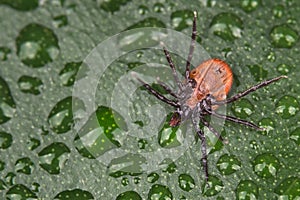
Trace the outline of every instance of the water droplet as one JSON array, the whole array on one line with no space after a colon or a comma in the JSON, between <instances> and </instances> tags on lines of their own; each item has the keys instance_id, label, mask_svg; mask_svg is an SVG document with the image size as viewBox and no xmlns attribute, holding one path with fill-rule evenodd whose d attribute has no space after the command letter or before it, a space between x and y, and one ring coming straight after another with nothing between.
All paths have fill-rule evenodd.
<instances>
[{"instance_id":1,"label":"water droplet","mask_svg":"<svg viewBox=\"0 0 300 200\"><path fill-rule=\"evenodd\" d=\"M12 96L9 88L5 80L0 77L0 92L1 90L0 97L0 124L2 124L6 122L12 118L15 111L16 105Z\"/></svg>"},{"instance_id":2,"label":"water droplet","mask_svg":"<svg viewBox=\"0 0 300 200\"><path fill-rule=\"evenodd\" d=\"M143 139L141 139L138 141L138 145L139 149L145 149L148 144L147 140Z\"/></svg>"},{"instance_id":3,"label":"water droplet","mask_svg":"<svg viewBox=\"0 0 300 200\"><path fill-rule=\"evenodd\" d=\"M50 113L48 117L48 121L50 125L51 128L55 133L60 134L64 133L70 130L73 124L73 120L72 103L72 97L68 97L58 102L53 108Z\"/></svg>"},{"instance_id":4,"label":"water droplet","mask_svg":"<svg viewBox=\"0 0 300 200\"><path fill-rule=\"evenodd\" d=\"M15 9L19 11L28 11L36 9L39 5L39 0L27 0L25 1L1 1L0 4L1 6L1 4L10 6L10 7Z\"/></svg>"},{"instance_id":5,"label":"water droplet","mask_svg":"<svg viewBox=\"0 0 300 200\"><path fill-rule=\"evenodd\" d=\"M261 65L251 65L246 67L250 68L249 69L252 75L256 81L260 81L265 79L267 77L268 71L264 69Z\"/></svg>"},{"instance_id":6,"label":"water droplet","mask_svg":"<svg viewBox=\"0 0 300 200\"><path fill-rule=\"evenodd\" d=\"M204 195L208 197L217 195L217 194L223 190L224 186L221 180L215 176L211 175L210 174L208 181L209 186L210 184L210 188L207 188L206 182L205 184L204 182L203 188L207 189L206 190L204 193Z\"/></svg>"},{"instance_id":7,"label":"water droplet","mask_svg":"<svg viewBox=\"0 0 300 200\"><path fill-rule=\"evenodd\" d=\"M4 181L0 179L0 191L1 191L6 189L6 185Z\"/></svg>"},{"instance_id":8,"label":"water droplet","mask_svg":"<svg viewBox=\"0 0 300 200\"><path fill-rule=\"evenodd\" d=\"M270 51L267 55L267 57L268 61L273 62L277 61L276 60L276 56L274 52L272 51Z\"/></svg>"},{"instance_id":9,"label":"water droplet","mask_svg":"<svg viewBox=\"0 0 300 200\"><path fill-rule=\"evenodd\" d=\"M159 175L158 174L153 172L154 173L150 173L147 177L147 181L150 183L153 183L157 181L159 179Z\"/></svg>"},{"instance_id":10,"label":"water droplet","mask_svg":"<svg viewBox=\"0 0 300 200\"><path fill-rule=\"evenodd\" d=\"M291 177L284 179L274 190L275 193L279 195L278 199L289 199L294 200L299 199L300 193L300 178L298 177Z\"/></svg>"},{"instance_id":11,"label":"water droplet","mask_svg":"<svg viewBox=\"0 0 300 200\"><path fill-rule=\"evenodd\" d=\"M172 26L175 30L180 31L186 28L190 28L192 26L193 22L193 18L194 16L193 11L189 10L181 10L174 12L171 14Z\"/></svg>"},{"instance_id":12,"label":"water droplet","mask_svg":"<svg viewBox=\"0 0 300 200\"><path fill-rule=\"evenodd\" d=\"M11 50L9 48L5 47L0 47L0 60L4 61L7 60L8 56L11 52Z\"/></svg>"},{"instance_id":13,"label":"water droplet","mask_svg":"<svg viewBox=\"0 0 300 200\"><path fill-rule=\"evenodd\" d=\"M18 159L15 164L15 170L20 173L23 173L28 175L31 174L34 169L34 163L29 159L31 158L25 157L24 158Z\"/></svg>"},{"instance_id":14,"label":"water droplet","mask_svg":"<svg viewBox=\"0 0 300 200\"><path fill-rule=\"evenodd\" d=\"M129 183L129 179L127 177L123 177L125 178L122 178L121 183L123 186L127 186Z\"/></svg>"},{"instance_id":15,"label":"water droplet","mask_svg":"<svg viewBox=\"0 0 300 200\"><path fill-rule=\"evenodd\" d=\"M139 177L135 177L134 180L135 185L136 184L140 183L141 179Z\"/></svg>"},{"instance_id":16,"label":"water droplet","mask_svg":"<svg viewBox=\"0 0 300 200\"><path fill-rule=\"evenodd\" d=\"M221 13L217 15L212 19L210 26L210 27L213 33L218 36L224 40L227 40L232 41L237 38L240 38L242 35L243 23L241 19L236 15L231 13Z\"/></svg>"},{"instance_id":17,"label":"water droplet","mask_svg":"<svg viewBox=\"0 0 300 200\"><path fill-rule=\"evenodd\" d=\"M16 174L12 172L9 172L5 177L5 179L6 185L10 185L11 186L15 184L15 182Z\"/></svg>"},{"instance_id":18,"label":"water droplet","mask_svg":"<svg viewBox=\"0 0 300 200\"><path fill-rule=\"evenodd\" d=\"M177 134L180 135L180 129L177 128L179 127L167 127L169 128L163 127L159 132L158 137L158 141L160 146L166 148L173 148L181 145L177 138Z\"/></svg>"},{"instance_id":19,"label":"water droplet","mask_svg":"<svg viewBox=\"0 0 300 200\"><path fill-rule=\"evenodd\" d=\"M134 191L127 191L123 193L121 193L121 194L117 196L116 200L142 200L141 196L136 192Z\"/></svg>"},{"instance_id":20,"label":"water droplet","mask_svg":"<svg viewBox=\"0 0 300 200\"><path fill-rule=\"evenodd\" d=\"M6 196L7 199L37 199L37 195L27 187L21 184L18 184L13 186L7 191Z\"/></svg>"},{"instance_id":21,"label":"water droplet","mask_svg":"<svg viewBox=\"0 0 300 200\"><path fill-rule=\"evenodd\" d=\"M107 12L109 12L113 13L120 10L121 7L132 1L133 0L108 0L101 3L100 7Z\"/></svg>"},{"instance_id":22,"label":"water droplet","mask_svg":"<svg viewBox=\"0 0 300 200\"><path fill-rule=\"evenodd\" d=\"M9 133L4 132L0 132L0 149L6 149L10 147L12 143L13 139L12 140L12 135Z\"/></svg>"},{"instance_id":23,"label":"water droplet","mask_svg":"<svg viewBox=\"0 0 300 200\"><path fill-rule=\"evenodd\" d=\"M166 28L166 26L163 22L158 19L153 17L148 17L150 18L145 18L145 19L138 22L127 28L126 30L134 29L136 28L151 27Z\"/></svg>"},{"instance_id":24,"label":"water droplet","mask_svg":"<svg viewBox=\"0 0 300 200\"><path fill-rule=\"evenodd\" d=\"M242 182L241 180L236 189L236 196L237 200L251 200L258 199L258 195L259 191L258 187L253 181L249 180L243 180Z\"/></svg>"},{"instance_id":25,"label":"water droplet","mask_svg":"<svg viewBox=\"0 0 300 200\"><path fill-rule=\"evenodd\" d=\"M59 174L64 164L68 158L68 154L70 153L70 150L64 143L56 142L54 143L53 143L41 150L38 154L40 162L40 166L49 173L52 174Z\"/></svg>"},{"instance_id":26,"label":"water droplet","mask_svg":"<svg viewBox=\"0 0 300 200\"><path fill-rule=\"evenodd\" d=\"M155 3L153 7L154 12L161 13L165 11L165 9L164 4L160 3Z\"/></svg>"},{"instance_id":27,"label":"water droplet","mask_svg":"<svg viewBox=\"0 0 300 200\"><path fill-rule=\"evenodd\" d=\"M300 145L300 128L297 128L293 131L292 131L289 138L293 140L299 147Z\"/></svg>"},{"instance_id":28,"label":"water droplet","mask_svg":"<svg viewBox=\"0 0 300 200\"><path fill-rule=\"evenodd\" d=\"M261 5L261 0L242 0L244 1L240 1L241 7L245 12L251 12L257 9L258 6Z\"/></svg>"},{"instance_id":29,"label":"water droplet","mask_svg":"<svg viewBox=\"0 0 300 200\"><path fill-rule=\"evenodd\" d=\"M180 174L178 178L179 186L181 189L188 192L194 188L195 188L195 182L194 180L190 175L186 174Z\"/></svg>"},{"instance_id":30,"label":"water droplet","mask_svg":"<svg viewBox=\"0 0 300 200\"><path fill-rule=\"evenodd\" d=\"M21 91L25 93L30 93L36 95L40 94L41 90L41 86L43 85L42 81L39 78L27 76L21 76L18 81L18 85Z\"/></svg>"},{"instance_id":31,"label":"water droplet","mask_svg":"<svg viewBox=\"0 0 300 200\"><path fill-rule=\"evenodd\" d=\"M277 5L273 7L273 16L277 18L281 18L283 16L284 12L284 6L282 5Z\"/></svg>"},{"instance_id":32,"label":"water droplet","mask_svg":"<svg viewBox=\"0 0 300 200\"><path fill-rule=\"evenodd\" d=\"M146 15L149 11L148 7L144 5L140 5L138 9L139 14L142 15Z\"/></svg>"},{"instance_id":33,"label":"water droplet","mask_svg":"<svg viewBox=\"0 0 300 200\"><path fill-rule=\"evenodd\" d=\"M245 99L241 99L241 100L233 104L233 107L232 105L231 109L235 116L239 118L243 118L245 119L252 115L252 113L254 109L254 107L249 100Z\"/></svg>"},{"instance_id":34,"label":"water droplet","mask_svg":"<svg viewBox=\"0 0 300 200\"><path fill-rule=\"evenodd\" d=\"M66 15L61 15L57 16L53 18L54 20L54 26L58 28L60 28L68 25L68 19Z\"/></svg>"},{"instance_id":35,"label":"water droplet","mask_svg":"<svg viewBox=\"0 0 300 200\"><path fill-rule=\"evenodd\" d=\"M93 195L89 192L81 189L74 189L72 190L66 190L61 192L55 196L55 199L62 200L70 199L71 200L87 200L94 199Z\"/></svg>"},{"instance_id":36,"label":"water droplet","mask_svg":"<svg viewBox=\"0 0 300 200\"><path fill-rule=\"evenodd\" d=\"M259 144L254 140L250 141L250 147L253 149L257 150L259 148Z\"/></svg>"},{"instance_id":37,"label":"water droplet","mask_svg":"<svg viewBox=\"0 0 300 200\"><path fill-rule=\"evenodd\" d=\"M279 100L276 104L276 113L278 113L282 118L287 119L288 119L296 115L299 110L299 104L296 98L295 98L291 96L286 95L279 99Z\"/></svg>"},{"instance_id":38,"label":"water droplet","mask_svg":"<svg viewBox=\"0 0 300 200\"><path fill-rule=\"evenodd\" d=\"M0 171L3 171L5 167L5 162L4 162L0 160Z\"/></svg>"},{"instance_id":39,"label":"water droplet","mask_svg":"<svg viewBox=\"0 0 300 200\"><path fill-rule=\"evenodd\" d=\"M96 158L113 149L117 148L121 146L120 142L115 138L121 135L121 133L127 128L122 126L122 130L119 126L124 120L118 113L109 108L104 106L100 106L91 116L87 122L78 133L75 139L75 146L76 148L82 156L90 158Z\"/></svg>"},{"instance_id":40,"label":"water droplet","mask_svg":"<svg viewBox=\"0 0 300 200\"><path fill-rule=\"evenodd\" d=\"M20 32L16 40L17 53L23 63L28 66L36 68L45 66L48 63L52 62L58 55L60 50L59 49L58 40L56 36L52 30L44 26L38 24L32 23L23 28Z\"/></svg>"},{"instance_id":41,"label":"water droplet","mask_svg":"<svg viewBox=\"0 0 300 200\"><path fill-rule=\"evenodd\" d=\"M275 129L274 125L274 121L272 119L268 118L263 118L259 123L259 125L265 129L265 131L263 132L259 132L264 135L266 134L270 134L270 132L271 132Z\"/></svg>"},{"instance_id":42,"label":"water droplet","mask_svg":"<svg viewBox=\"0 0 300 200\"><path fill-rule=\"evenodd\" d=\"M175 172L177 167L175 163L170 159L166 159L162 161L161 165L167 165L166 169L162 170L164 171L162 172L173 173Z\"/></svg>"},{"instance_id":43,"label":"water droplet","mask_svg":"<svg viewBox=\"0 0 300 200\"><path fill-rule=\"evenodd\" d=\"M269 153L266 153L259 155L254 159L253 164L253 169L256 174L261 177L266 178L275 177L280 167L280 163L278 159L273 155Z\"/></svg>"},{"instance_id":44,"label":"water droplet","mask_svg":"<svg viewBox=\"0 0 300 200\"><path fill-rule=\"evenodd\" d=\"M270 33L270 35L271 41L274 46L278 48L290 48L294 46L298 40L299 37L297 32L291 28L286 24L282 24L284 25L280 25L273 27Z\"/></svg>"},{"instance_id":45,"label":"water droplet","mask_svg":"<svg viewBox=\"0 0 300 200\"><path fill-rule=\"evenodd\" d=\"M28 149L32 151L33 150L40 146L40 142L41 143L38 139L34 138L30 138L30 139L27 143Z\"/></svg>"},{"instance_id":46,"label":"water droplet","mask_svg":"<svg viewBox=\"0 0 300 200\"><path fill-rule=\"evenodd\" d=\"M291 72L292 67L290 65L284 64L279 64L277 67L277 71L281 74L285 75L289 74L290 70Z\"/></svg>"},{"instance_id":47,"label":"water droplet","mask_svg":"<svg viewBox=\"0 0 300 200\"><path fill-rule=\"evenodd\" d=\"M163 185L157 184L154 185L153 184L148 194L148 199L173 199L173 196L168 187Z\"/></svg>"},{"instance_id":48,"label":"water droplet","mask_svg":"<svg viewBox=\"0 0 300 200\"><path fill-rule=\"evenodd\" d=\"M217 167L219 171L223 174L227 175L231 174L235 172L241 168L241 164L240 160L237 159L236 156L232 155L225 154L220 157L217 163Z\"/></svg>"},{"instance_id":49,"label":"water droplet","mask_svg":"<svg viewBox=\"0 0 300 200\"><path fill-rule=\"evenodd\" d=\"M65 64L64 68L61 70L59 74L60 78L61 81L64 86L71 86L73 85L78 71L82 63L83 62L73 62Z\"/></svg>"}]
</instances>

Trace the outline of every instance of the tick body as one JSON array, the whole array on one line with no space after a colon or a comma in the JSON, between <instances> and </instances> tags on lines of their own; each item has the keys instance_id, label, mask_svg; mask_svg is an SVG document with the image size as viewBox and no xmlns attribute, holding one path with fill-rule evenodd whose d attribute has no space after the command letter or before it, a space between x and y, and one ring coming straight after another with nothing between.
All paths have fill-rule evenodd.
<instances>
[{"instance_id":1,"label":"tick body","mask_svg":"<svg viewBox=\"0 0 300 200\"><path fill-rule=\"evenodd\" d=\"M197 134L201 141L202 163L205 176L205 182L208 183L208 178L209 178L207 157L206 142L206 138L204 132L199 126L200 123L207 127L218 139L225 143L222 137L208 122L205 117L210 115L219 118L244 125L260 131L265 130L251 122L233 117L217 113L218 107L236 101L250 93L258 89L266 86L283 78L288 78L285 76L281 76L270 79L253 86L244 91L237 94L229 98L227 96L231 88L233 81L233 75L231 69L227 63L219 59L215 58L207 60L202 63L197 67L190 71L190 62L192 58L195 45L196 33L196 18L197 14L195 11L194 14L193 27L189 52L186 64L185 77L184 81L180 81L173 62L169 53L165 46L163 49L167 60L173 73L174 78L177 88L175 93L170 87L163 83L159 83L172 97L172 99L166 97L155 90L151 86L140 79L137 78L149 92L160 100L175 108L175 110L168 125L175 127L181 124L182 122L190 119Z\"/></svg>"}]
</instances>

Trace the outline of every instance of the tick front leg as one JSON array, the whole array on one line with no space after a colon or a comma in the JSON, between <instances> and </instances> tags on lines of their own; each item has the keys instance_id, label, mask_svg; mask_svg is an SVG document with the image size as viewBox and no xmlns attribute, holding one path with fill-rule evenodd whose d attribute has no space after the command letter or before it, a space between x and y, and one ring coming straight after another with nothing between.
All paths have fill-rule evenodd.
<instances>
[{"instance_id":1,"label":"tick front leg","mask_svg":"<svg viewBox=\"0 0 300 200\"><path fill-rule=\"evenodd\" d=\"M189 52L186 64L185 77L187 81L189 78L190 66L195 46L195 43L197 31L196 26L197 12L195 11L194 10L193 26L191 38L190 49L189 47Z\"/></svg>"}]
</instances>

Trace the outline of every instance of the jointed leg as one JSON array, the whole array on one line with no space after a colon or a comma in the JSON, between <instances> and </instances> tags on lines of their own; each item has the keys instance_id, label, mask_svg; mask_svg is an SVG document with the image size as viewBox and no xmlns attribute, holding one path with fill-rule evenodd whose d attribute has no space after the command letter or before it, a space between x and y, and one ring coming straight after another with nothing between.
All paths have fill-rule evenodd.
<instances>
[{"instance_id":1,"label":"jointed leg","mask_svg":"<svg viewBox=\"0 0 300 200\"><path fill-rule=\"evenodd\" d=\"M287 78L287 76L283 76L285 75L277 77L276 77L272 79L264 81L256 85L255 85L244 91L235 95L232 97L223 101L215 102L212 103L216 105L221 105L233 102L250 93L253 92L258 89L268 85L279 80L283 78Z\"/></svg>"},{"instance_id":2,"label":"jointed leg","mask_svg":"<svg viewBox=\"0 0 300 200\"><path fill-rule=\"evenodd\" d=\"M185 76L186 80L189 78L190 66L195 46L195 41L197 32L196 27L196 21L197 15L196 11L194 11L193 26L191 40L189 52L186 64Z\"/></svg>"},{"instance_id":3,"label":"jointed leg","mask_svg":"<svg viewBox=\"0 0 300 200\"><path fill-rule=\"evenodd\" d=\"M157 80L159 85L163 87L169 94L176 98L178 98L178 97L172 90L169 86L159 80Z\"/></svg>"},{"instance_id":4,"label":"jointed leg","mask_svg":"<svg viewBox=\"0 0 300 200\"><path fill-rule=\"evenodd\" d=\"M201 122L214 134L217 138L221 140L223 144L228 144L228 141L223 139L222 135L221 137L221 134L218 133L206 120L201 117L200 118Z\"/></svg>"}]
</instances>

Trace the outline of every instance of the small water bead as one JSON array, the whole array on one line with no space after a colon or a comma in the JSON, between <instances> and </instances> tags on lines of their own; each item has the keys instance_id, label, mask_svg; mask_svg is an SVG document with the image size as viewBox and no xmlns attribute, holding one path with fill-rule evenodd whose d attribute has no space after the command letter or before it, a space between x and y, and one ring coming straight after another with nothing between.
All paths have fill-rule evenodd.
<instances>
[{"instance_id":1,"label":"small water bead","mask_svg":"<svg viewBox=\"0 0 300 200\"><path fill-rule=\"evenodd\" d=\"M16 105L7 83L6 82L1 76L0 79L0 118L0 124L2 124L8 121L13 117L16 107Z\"/></svg>"},{"instance_id":2,"label":"small water bead","mask_svg":"<svg viewBox=\"0 0 300 200\"><path fill-rule=\"evenodd\" d=\"M150 27L155 27L162 28L166 28L166 27L165 23L158 19L153 17L150 17L146 18L132 25L125 30L128 30L137 28Z\"/></svg>"},{"instance_id":3,"label":"small water bead","mask_svg":"<svg viewBox=\"0 0 300 200\"><path fill-rule=\"evenodd\" d=\"M250 116L252 115L254 108L253 104L248 100L246 99L241 99L241 100L237 102L232 105L231 109L233 113L236 117L246 119Z\"/></svg>"},{"instance_id":4,"label":"small water bead","mask_svg":"<svg viewBox=\"0 0 300 200\"><path fill-rule=\"evenodd\" d=\"M72 62L65 64L64 68L61 70L59 74L61 82L64 86L72 86L74 84L76 76L78 72L80 67L82 64L82 62Z\"/></svg>"},{"instance_id":5,"label":"small water bead","mask_svg":"<svg viewBox=\"0 0 300 200\"><path fill-rule=\"evenodd\" d=\"M261 154L256 157L253 162L253 169L256 174L260 177L266 178L275 177L280 167L280 163L276 156L273 155L269 153L263 153L265 154Z\"/></svg>"},{"instance_id":6,"label":"small water bead","mask_svg":"<svg viewBox=\"0 0 300 200\"><path fill-rule=\"evenodd\" d=\"M296 98L288 95L284 95L286 96L281 97L277 103L276 104L276 108L275 112L281 116L282 118L287 119L291 118L297 114L299 110L299 104Z\"/></svg>"},{"instance_id":7,"label":"small water bead","mask_svg":"<svg viewBox=\"0 0 300 200\"><path fill-rule=\"evenodd\" d=\"M299 38L299 36L297 32L291 28L286 24L281 24L283 25L274 26L271 31L269 35L270 35L270 38L273 45L278 48L290 48L294 46L297 42Z\"/></svg>"},{"instance_id":8,"label":"small water bead","mask_svg":"<svg viewBox=\"0 0 300 200\"><path fill-rule=\"evenodd\" d=\"M255 80L255 81L259 82L257 81L261 81L265 79L266 79L267 75L268 75L268 71L264 69L262 65L251 65L247 66L249 69L251 73Z\"/></svg>"},{"instance_id":9,"label":"small water bead","mask_svg":"<svg viewBox=\"0 0 300 200\"><path fill-rule=\"evenodd\" d=\"M240 1L240 4L242 8L245 12L251 12L257 9L257 7L261 5L261 0L244 0Z\"/></svg>"},{"instance_id":10,"label":"small water bead","mask_svg":"<svg viewBox=\"0 0 300 200\"><path fill-rule=\"evenodd\" d=\"M165 159L161 164L163 165L168 163L167 168L162 171L165 172L170 173L170 174L175 172L177 168L176 164L172 161L169 159Z\"/></svg>"},{"instance_id":11,"label":"small water bead","mask_svg":"<svg viewBox=\"0 0 300 200\"><path fill-rule=\"evenodd\" d=\"M18 85L21 91L25 93L29 93L35 95L37 95L41 93L41 89L43 85L43 83L40 79L36 77L26 76L21 76L18 81Z\"/></svg>"},{"instance_id":12,"label":"small water bead","mask_svg":"<svg viewBox=\"0 0 300 200\"><path fill-rule=\"evenodd\" d=\"M55 34L52 30L42 25L32 23L23 28L16 39L17 54L23 63L28 66L36 68L42 67L51 62L57 57L60 51L59 48L57 36Z\"/></svg>"},{"instance_id":13,"label":"small water bead","mask_svg":"<svg viewBox=\"0 0 300 200\"><path fill-rule=\"evenodd\" d=\"M250 146L252 149L257 150L259 147L259 143L258 145L257 141L253 140L251 141L250 142Z\"/></svg>"},{"instance_id":14,"label":"small water bead","mask_svg":"<svg viewBox=\"0 0 300 200\"><path fill-rule=\"evenodd\" d=\"M298 177L290 177L285 179L280 183L278 185L274 190L275 193L279 195L278 199L298 200L300 195L300 178Z\"/></svg>"},{"instance_id":15,"label":"small water bead","mask_svg":"<svg viewBox=\"0 0 300 200\"><path fill-rule=\"evenodd\" d=\"M104 1L100 6L102 10L103 9L104 11L113 13L120 10L121 7L126 5L128 3L132 1L133 0L106 0L108 1Z\"/></svg>"},{"instance_id":16,"label":"small water bead","mask_svg":"<svg viewBox=\"0 0 300 200\"><path fill-rule=\"evenodd\" d=\"M282 5L275 5L273 8L273 16L277 18L281 18L284 14L284 6Z\"/></svg>"},{"instance_id":17,"label":"small water bead","mask_svg":"<svg viewBox=\"0 0 300 200\"><path fill-rule=\"evenodd\" d=\"M217 163L217 167L218 169L222 174L229 175L235 172L241 168L241 161L237 159L237 157L233 155L223 154L219 159Z\"/></svg>"},{"instance_id":18,"label":"small water bead","mask_svg":"<svg viewBox=\"0 0 300 200\"><path fill-rule=\"evenodd\" d=\"M138 145L139 149L145 149L148 144L148 141L144 139L140 139L138 142Z\"/></svg>"},{"instance_id":19,"label":"small water bead","mask_svg":"<svg viewBox=\"0 0 300 200\"><path fill-rule=\"evenodd\" d=\"M55 27L60 28L68 25L68 17L65 15L61 15L57 16L53 18L54 22L53 22Z\"/></svg>"},{"instance_id":20,"label":"small water bead","mask_svg":"<svg viewBox=\"0 0 300 200\"><path fill-rule=\"evenodd\" d=\"M299 127L297 128L293 131L291 133L289 138L295 142L299 147L300 145L300 128Z\"/></svg>"},{"instance_id":21,"label":"small water bead","mask_svg":"<svg viewBox=\"0 0 300 200\"><path fill-rule=\"evenodd\" d=\"M11 52L11 50L9 48L1 46L0 49L0 60L5 61L6 61L8 57Z\"/></svg>"},{"instance_id":22,"label":"small water bead","mask_svg":"<svg viewBox=\"0 0 300 200\"><path fill-rule=\"evenodd\" d=\"M11 134L6 132L0 132L0 149L5 149L9 148L12 144L13 140L13 138Z\"/></svg>"},{"instance_id":23,"label":"small water bead","mask_svg":"<svg viewBox=\"0 0 300 200\"><path fill-rule=\"evenodd\" d=\"M127 177L123 177L121 181L121 183L123 186L127 186L129 183L129 179Z\"/></svg>"},{"instance_id":24,"label":"small water bead","mask_svg":"<svg viewBox=\"0 0 300 200\"><path fill-rule=\"evenodd\" d=\"M280 74L287 75L291 72L292 66L285 64L280 64L277 66L277 70Z\"/></svg>"},{"instance_id":25,"label":"small water bead","mask_svg":"<svg viewBox=\"0 0 300 200\"><path fill-rule=\"evenodd\" d=\"M153 7L154 12L161 13L165 11L165 7L164 4L160 3L155 3Z\"/></svg>"},{"instance_id":26,"label":"small water bead","mask_svg":"<svg viewBox=\"0 0 300 200\"><path fill-rule=\"evenodd\" d=\"M0 161L0 171L3 171L5 167L5 162L1 160Z\"/></svg>"},{"instance_id":27,"label":"small water bead","mask_svg":"<svg viewBox=\"0 0 300 200\"><path fill-rule=\"evenodd\" d=\"M0 191L1 191L6 189L6 185L4 181L0 179Z\"/></svg>"},{"instance_id":28,"label":"small water bead","mask_svg":"<svg viewBox=\"0 0 300 200\"><path fill-rule=\"evenodd\" d=\"M12 186L6 193L6 198L9 199L23 199L21 200L30 199L36 199L38 198L36 194L27 187L25 185L21 184L19 184Z\"/></svg>"},{"instance_id":29,"label":"small water bead","mask_svg":"<svg viewBox=\"0 0 300 200\"><path fill-rule=\"evenodd\" d=\"M146 15L149 11L148 7L144 5L140 5L138 9L139 14L142 15Z\"/></svg>"},{"instance_id":30,"label":"small water bead","mask_svg":"<svg viewBox=\"0 0 300 200\"><path fill-rule=\"evenodd\" d=\"M15 168L16 172L25 174L30 175L34 169L35 168L34 164L31 160L30 158L26 157L22 158L21 158L17 160L15 164Z\"/></svg>"},{"instance_id":31,"label":"small water bead","mask_svg":"<svg viewBox=\"0 0 300 200\"><path fill-rule=\"evenodd\" d=\"M274 129L275 131L275 125L274 121L270 118L263 118L259 123L260 127L262 127L266 130L263 132L259 132L264 135L266 134L269 134L273 132Z\"/></svg>"},{"instance_id":32,"label":"small water bead","mask_svg":"<svg viewBox=\"0 0 300 200\"><path fill-rule=\"evenodd\" d=\"M89 192L81 189L75 189L71 190L66 190L61 192L54 197L55 199L60 200L68 200L66 199L75 200L87 200L94 199L93 195Z\"/></svg>"},{"instance_id":33,"label":"small water bead","mask_svg":"<svg viewBox=\"0 0 300 200\"><path fill-rule=\"evenodd\" d=\"M0 2L0 6L1 4L10 6L10 7L15 9L19 11L30 11L36 9L39 5L39 0L34 0L18 1L2 0Z\"/></svg>"},{"instance_id":34,"label":"small water bead","mask_svg":"<svg viewBox=\"0 0 300 200\"><path fill-rule=\"evenodd\" d=\"M35 138L30 138L30 139L27 143L27 145L28 149L32 151L38 147L39 147L41 143L40 140L39 140Z\"/></svg>"},{"instance_id":35,"label":"small water bead","mask_svg":"<svg viewBox=\"0 0 300 200\"><path fill-rule=\"evenodd\" d=\"M205 196L209 197L214 196L221 192L223 190L224 186L222 182L218 177L211 175L209 177L208 183L210 186L210 188L207 188L206 186L206 191L204 193ZM205 188L205 185L203 185L203 188Z\"/></svg>"},{"instance_id":36,"label":"small water bead","mask_svg":"<svg viewBox=\"0 0 300 200\"><path fill-rule=\"evenodd\" d=\"M241 180L236 189L236 199L239 200L251 200L258 199L259 189L257 185L253 181L249 180Z\"/></svg>"},{"instance_id":37,"label":"small water bead","mask_svg":"<svg viewBox=\"0 0 300 200\"><path fill-rule=\"evenodd\" d=\"M193 20L193 15L194 17L193 11L189 10L178 10L180 11L176 11L171 14L172 26L175 30L180 31L184 30L183 29L191 27Z\"/></svg>"},{"instance_id":38,"label":"small water bead","mask_svg":"<svg viewBox=\"0 0 300 200\"><path fill-rule=\"evenodd\" d=\"M152 183L156 182L159 178L159 175L156 173L153 172L151 173L147 176L147 182Z\"/></svg>"},{"instance_id":39,"label":"small water bead","mask_svg":"<svg viewBox=\"0 0 300 200\"><path fill-rule=\"evenodd\" d=\"M178 178L179 187L183 190L188 192L195 188L195 182L193 178L188 174L180 174Z\"/></svg>"},{"instance_id":40,"label":"small water bead","mask_svg":"<svg viewBox=\"0 0 300 200\"><path fill-rule=\"evenodd\" d=\"M153 184L148 194L148 199L171 199L169 200L173 199L173 195L170 191L168 187L163 185L157 184L154 185Z\"/></svg>"},{"instance_id":41,"label":"small water bead","mask_svg":"<svg viewBox=\"0 0 300 200\"><path fill-rule=\"evenodd\" d=\"M136 192L134 191L127 191L125 192L124 192L118 195L116 199L117 200L142 200L141 196Z\"/></svg>"}]
</instances>

